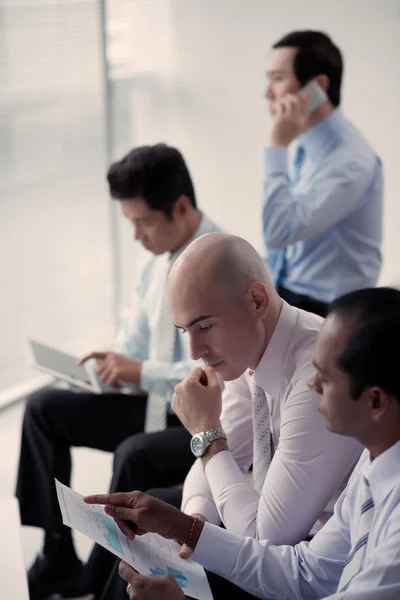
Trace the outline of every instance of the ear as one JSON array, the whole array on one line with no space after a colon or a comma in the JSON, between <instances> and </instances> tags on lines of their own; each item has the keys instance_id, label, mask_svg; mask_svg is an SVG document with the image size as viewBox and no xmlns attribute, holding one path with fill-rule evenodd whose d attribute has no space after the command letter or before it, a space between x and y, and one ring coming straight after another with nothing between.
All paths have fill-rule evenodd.
<instances>
[{"instance_id":1,"label":"ear","mask_svg":"<svg viewBox=\"0 0 400 600\"><path fill-rule=\"evenodd\" d=\"M372 421L376 422L380 422L386 415L389 409L391 399L385 391L378 387L372 387L368 389L369 402L370 406L370 414Z\"/></svg>"},{"instance_id":2,"label":"ear","mask_svg":"<svg viewBox=\"0 0 400 600\"><path fill-rule=\"evenodd\" d=\"M319 84L325 92L327 92L330 86L330 82L328 76L324 74L320 74L322 75L318 75L315 79Z\"/></svg>"},{"instance_id":3,"label":"ear","mask_svg":"<svg viewBox=\"0 0 400 600\"><path fill-rule=\"evenodd\" d=\"M190 199L185 195L180 195L175 202L173 208L173 216L182 218L186 215L192 206Z\"/></svg>"},{"instance_id":4,"label":"ear","mask_svg":"<svg viewBox=\"0 0 400 600\"><path fill-rule=\"evenodd\" d=\"M263 283L255 281L250 284L248 288L247 295L248 302L251 310L254 315L257 319L261 319L265 318L269 310L271 303L270 298L268 294L265 286Z\"/></svg>"}]
</instances>

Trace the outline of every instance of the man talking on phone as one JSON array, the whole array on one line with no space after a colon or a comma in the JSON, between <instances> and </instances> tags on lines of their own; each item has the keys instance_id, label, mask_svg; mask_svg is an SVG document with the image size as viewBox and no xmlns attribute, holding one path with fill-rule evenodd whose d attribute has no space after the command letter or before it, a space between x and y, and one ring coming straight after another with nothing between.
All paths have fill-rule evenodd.
<instances>
[{"instance_id":1,"label":"man talking on phone","mask_svg":"<svg viewBox=\"0 0 400 600\"><path fill-rule=\"evenodd\" d=\"M381 161L358 130L344 115L340 107L343 64L341 53L328 36L317 31L296 31L286 35L274 45L267 70L268 81L265 96L268 102L271 121L267 147L263 151L262 221L265 258L280 295L292 305L325 316L328 304L340 295L351 291L376 285L381 267L383 177Z\"/></svg>"}]
</instances>

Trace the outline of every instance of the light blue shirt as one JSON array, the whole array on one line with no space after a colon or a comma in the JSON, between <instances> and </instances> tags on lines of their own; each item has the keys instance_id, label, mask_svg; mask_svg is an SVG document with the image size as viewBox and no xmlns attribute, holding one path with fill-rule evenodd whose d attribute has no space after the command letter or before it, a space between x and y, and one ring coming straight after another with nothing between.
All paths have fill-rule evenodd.
<instances>
[{"instance_id":1,"label":"light blue shirt","mask_svg":"<svg viewBox=\"0 0 400 600\"><path fill-rule=\"evenodd\" d=\"M134 359L142 361L140 389L148 392L154 392L164 397L170 404L175 387L194 367L200 365L199 361L193 361L190 357L189 337L175 332L174 359L173 363L163 362L155 359L157 328L162 305L165 301L165 286L168 272L172 264L193 240L207 233L218 232L222 230L207 217L203 215L198 229L189 241L174 254L166 253L160 256L151 256L140 270L133 292L131 305L121 326L113 350ZM138 386L127 384L129 388L138 389Z\"/></svg>"},{"instance_id":2,"label":"light blue shirt","mask_svg":"<svg viewBox=\"0 0 400 600\"><path fill-rule=\"evenodd\" d=\"M295 155L299 147L304 147L304 159L298 180L295 180L295 164L287 148L281 147L269 147L264 149L263 163L264 171L262 198L262 219L265 258L270 268L275 286L280 285L298 294L309 296L321 302L329 302L347 292L376 285L381 266L383 179L381 162L355 126L346 119L340 109L335 109L325 119L297 138L292 144L290 149Z\"/></svg>"},{"instance_id":3,"label":"light blue shirt","mask_svg":"<svg viewBox=\"0 0 400 600\"><path fill-rule=\"evenodd\" d=\"M192 558L209 570L229 579L256 597L297 600L399 600L400 593L400 442L398 442L371 462L369 452L365 450L350 479L347 487L336 504L334 514L324 527L319 531L310 543L302 542L294 546L273 546L267 541L259 542L252 538L245 538L210 524L205 524ZM362 568L345 592L337 593L340 577L351 547L357 538L361 509L360 495L363 475L367 477L375 506Z\"/></svg>"}]
</instances>

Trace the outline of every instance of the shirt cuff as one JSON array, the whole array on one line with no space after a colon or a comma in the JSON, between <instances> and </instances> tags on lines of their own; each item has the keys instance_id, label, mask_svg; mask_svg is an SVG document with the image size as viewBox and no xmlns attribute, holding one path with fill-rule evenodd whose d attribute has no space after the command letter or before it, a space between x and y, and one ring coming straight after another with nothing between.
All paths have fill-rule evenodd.
<instances>
[{"instance_id":1,"label":"shirt cuff","mask_svg":"<svg viewBox=\"0 0 400 600\"><path fill-rule=\"evenodd\" d=\"M229 451L221 451L209 460L205 468L205 473L213 494L214 499L219 497L220 494L228 487L239 483L240 484L246 483L244 475Z\"/></svg>"},{"instance_id":2,"label":"shirt cuff","mask_svg":"<svg viewBox=\"0 0 400 600\"><path fill-rule=\"evenodd\" d=\"M194 496L187 501L182 509L184 513L189 515L198 514L202 514L206 518L209 523L213 524L218 525L221 521L218 511L215 505L212 501L207 498L203 496Z\"/></svg>"},{"instance_id":3,"label":"shirt cuff","mask_svg":"<svg viewBox=\"0 0 400 600\"><path fill-rule=\"evenodd\" d=\"M229 579L232 572L243 542L243 537L216 526L209 523L205 523L195 549L191 558L203 566L207 570Z\"/></svg>"},{"instance_id":4,"label":"shirt cuff","mask_svg":"<svg viewBox=\"0 0 400 600\"><path fill-rule=\"evenodd\" d=\"M286 147L268 147L263 149L263 166L264 180L271 175L276 174L287 174L288 170L288 151Z\"/></svg>"}]
</instances>

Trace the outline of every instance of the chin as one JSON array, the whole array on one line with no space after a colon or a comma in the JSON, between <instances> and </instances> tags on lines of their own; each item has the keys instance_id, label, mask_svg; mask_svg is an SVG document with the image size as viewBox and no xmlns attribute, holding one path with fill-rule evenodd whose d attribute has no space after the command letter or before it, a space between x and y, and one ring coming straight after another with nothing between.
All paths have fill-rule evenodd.
<instances>
[{"instance_id":1,"label":"chin","mask_svg":"<svg viewBox=\"0 0 400 600\"><path fill-rule=\"evenodd\" d=\"M244 372L244 370L235 369L231 368L224 362L219 366L214 369L220 379L224 381L232 381L238 379Z\"/></svg>"}]
</instances>

